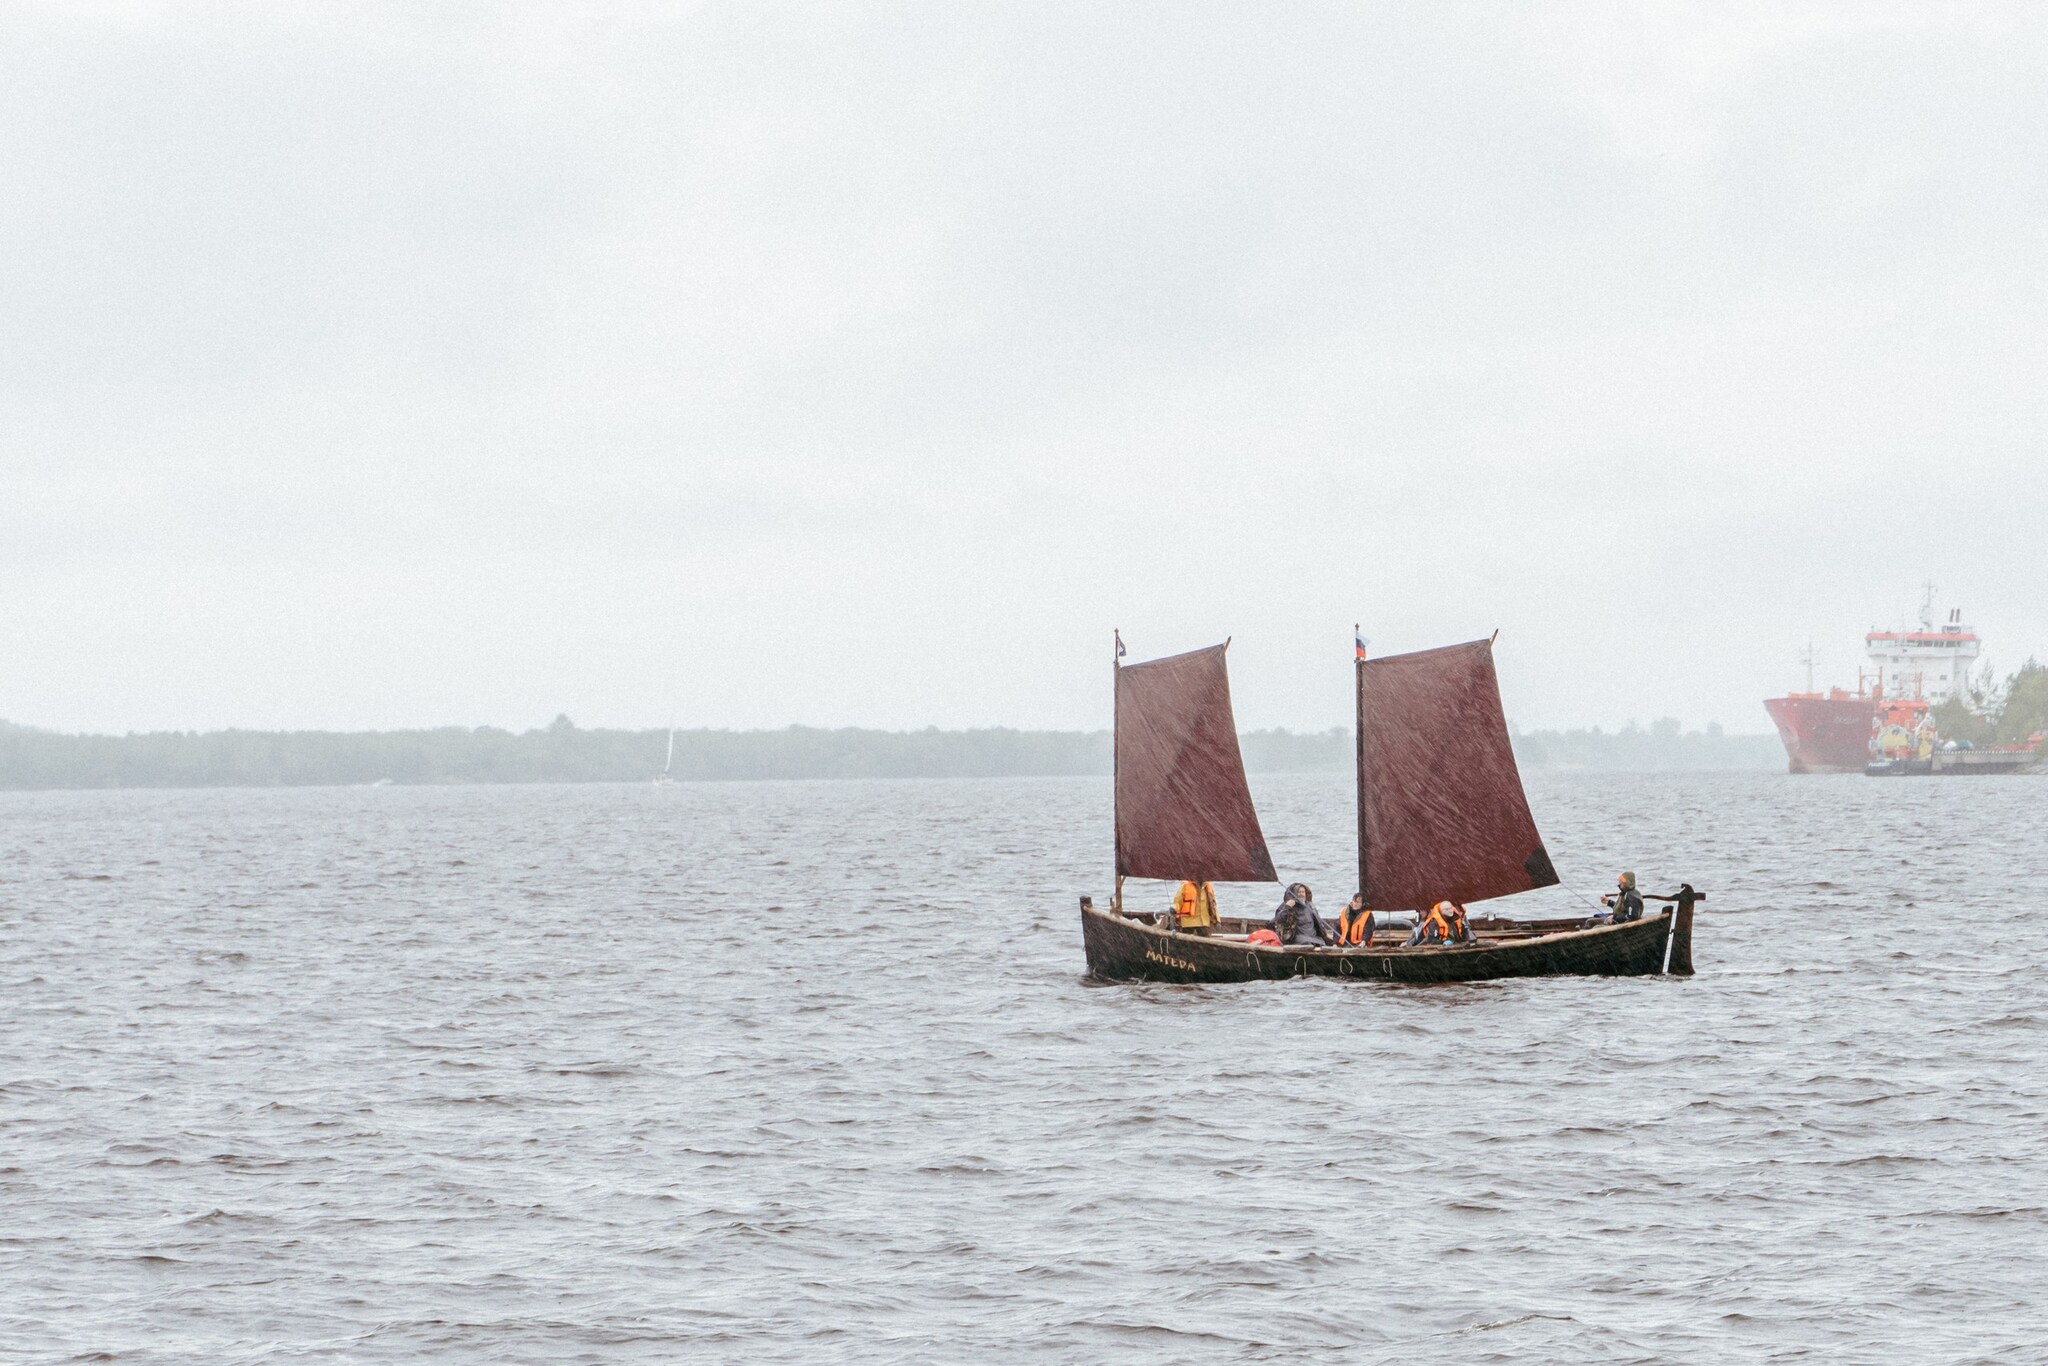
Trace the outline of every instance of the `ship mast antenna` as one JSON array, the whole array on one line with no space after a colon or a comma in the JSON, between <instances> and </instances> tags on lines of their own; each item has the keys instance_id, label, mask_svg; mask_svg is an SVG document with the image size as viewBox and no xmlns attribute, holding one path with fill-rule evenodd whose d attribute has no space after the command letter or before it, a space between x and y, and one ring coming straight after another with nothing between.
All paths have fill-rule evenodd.
<instances>
[{"instance_id":1,"label":"ship mast antenna","mask_svg":"<svg viewBox=\"0 0 2048 1366\"><path fill-rule=\"evenodd\" d=\"M1806 691L1810 693L1816 691L1815 676L1816 650L1810 637L1802 657L1806 670Z\"/></svg>"}]
</instances>

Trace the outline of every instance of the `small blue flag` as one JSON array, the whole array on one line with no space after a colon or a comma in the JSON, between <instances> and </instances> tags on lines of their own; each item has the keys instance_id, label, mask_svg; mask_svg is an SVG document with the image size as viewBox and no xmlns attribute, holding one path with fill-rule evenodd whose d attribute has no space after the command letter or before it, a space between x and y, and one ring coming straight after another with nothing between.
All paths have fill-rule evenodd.
<instances>
[{"instance_id":1,"label":"small blue flag","mask_svg":"<svg viewBox=\"0 0 2048 1366\"><path fill-rule=\"evenodd\" d=\"M1115 656L1119 660L1126 656L1126 648L1121 639L1120 630L1114 632L1115 638Z\"/></svg>"}]
</instances>

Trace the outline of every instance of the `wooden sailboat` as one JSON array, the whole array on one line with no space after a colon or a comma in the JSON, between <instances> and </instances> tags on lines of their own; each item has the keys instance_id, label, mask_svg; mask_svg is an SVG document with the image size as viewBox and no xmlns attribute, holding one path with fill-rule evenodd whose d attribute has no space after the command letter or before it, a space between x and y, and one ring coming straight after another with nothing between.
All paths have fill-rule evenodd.
<instances>
[{"instance_id":1,"label":"wooden sailboat","mask_svg":"<svg viewBox=\"0 0 2048 1366\"><path fill-rule=\"evenodd\" d=\"M1687 885L1663 900L1670 908L1621 925L1589 924L1585 918L1472 918L1472 945L1403 947L1404 934L1353 947L1261 946L1245 938L1264 921L1226 918L1208 936L1180 932L1171 912L1127 912L1121 903L1124 878L1266 883L1278 880L1246 783L1229 692L1223 645L1117 669L1115 713L1116 892L1106 910L1081 897L1083 939L1090 973L1101 978L1193 982L1229 982L1305 975L1417 983L1548 975L1690 975L1694 904L1705 897ZM1358 885L1375 911L1423 910L1441 899L1464 903L1514 895L1559 882L1530 814L1502 710L1490 639L1357 663Z\"/></svg>"}]
</instances>

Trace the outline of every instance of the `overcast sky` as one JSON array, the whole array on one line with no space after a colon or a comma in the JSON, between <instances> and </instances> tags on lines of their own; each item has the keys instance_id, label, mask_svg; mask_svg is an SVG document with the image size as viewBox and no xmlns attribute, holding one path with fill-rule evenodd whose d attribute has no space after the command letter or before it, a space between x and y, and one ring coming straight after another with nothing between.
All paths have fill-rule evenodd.
<instances>
[{"instance_id":1,"label":"overcast sky","mask_svg":"<svg viewBox=\"0 0 2048 1366\"><path fill-rule=\"evenodd\" d=\"M1348 722L1352 622L1384 653L1500 633L1508 714L1525 728L1677 718L1764 732L1761 698L1798 683L1809 636L1828 678L1853 680L1863 630L1908 619L1928 578L1979 627L2001 669L2047 651L2048 12L2034 6L988 5L9 5L0 21L0 718L69 730L541 724L563 710L585 725L1106 726L1112 627L1141 659L1230 637L1239 724L1319 728Z\"/></svg>"}]
</instances>

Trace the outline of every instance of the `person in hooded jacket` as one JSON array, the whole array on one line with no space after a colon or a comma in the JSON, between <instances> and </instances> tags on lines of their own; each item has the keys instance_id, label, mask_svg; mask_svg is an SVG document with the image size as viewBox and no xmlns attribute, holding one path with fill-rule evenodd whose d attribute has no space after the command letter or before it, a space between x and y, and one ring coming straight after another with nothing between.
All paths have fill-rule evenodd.
<instances>
[{"instance_id":1,"label":"person in hooded jacket","mask_svg":"<svg viewBox=\"0 0 2048 1366\"><path fill-rule=\"evenodd\" d=\"M1637 888L1636 875L1632 872L1623 872L1618 875L1616 895L1601 897L1601 905L1610 908L1612 923L1619 924L1641 919L1644 913L1644 902Z\"/></svg>"},{"instance_id":2,"label":"person in hooded jacket","mask_svg":"<svg viewBox=\"0 0 2048 1366\"><path fill-rule=\"evenodd\" d=\"M1270 923L1272 929L1283 945L1301 945L1316 946L1336 943L1334 933L1313 906L1312 892L1305 883L1290 884Z\"/></svg>"}]
</instances>

